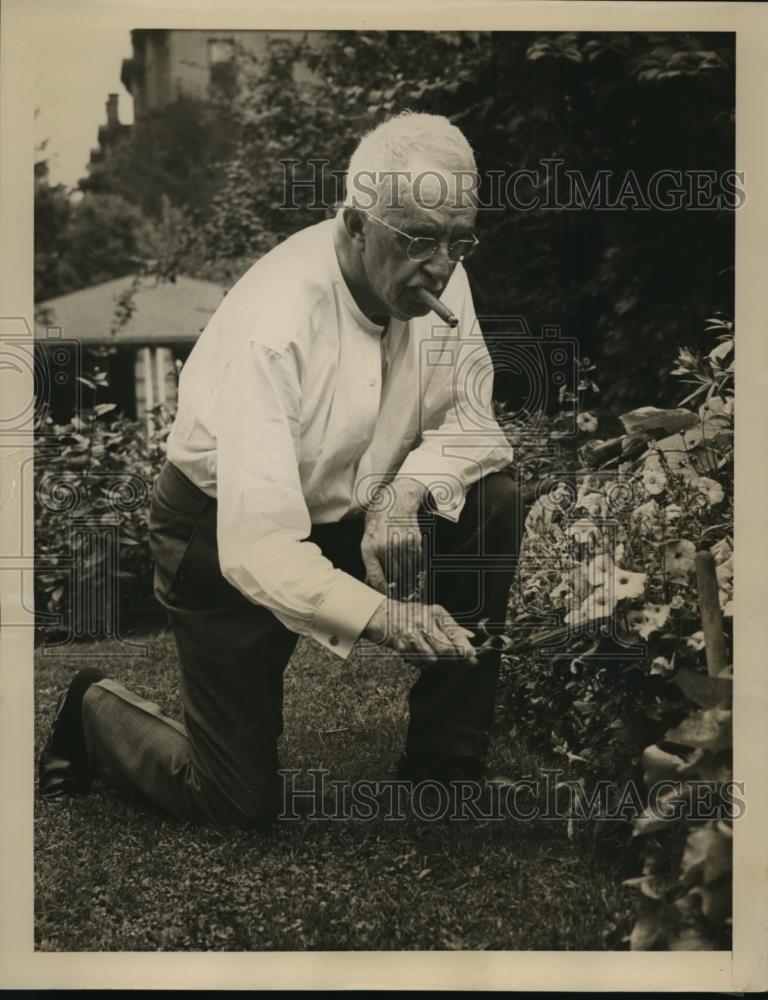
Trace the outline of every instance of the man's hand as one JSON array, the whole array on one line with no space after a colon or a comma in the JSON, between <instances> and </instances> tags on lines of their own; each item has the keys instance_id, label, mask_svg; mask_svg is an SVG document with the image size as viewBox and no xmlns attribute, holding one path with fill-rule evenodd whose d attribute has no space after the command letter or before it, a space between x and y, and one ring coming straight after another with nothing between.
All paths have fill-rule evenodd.
<instances>
[{"instance_id":1,"label":"man's hand","mask_svg":"<svg viewBox=\"0 0 768 1000\"><path fill-rule=\"evenodd\" d=\"M393 590L400 596L407 596L415 592L422 561L422 542L417 513L425 493L425 487L418 481L407 477L395 478L384 489L383 497L387 500L379 510L375 505L366 513L365 530L361 545L361 551L367 574L367 581L371 587L389 596Z\"/></svg>"},{"instance_id":2,"label":"man's hand","mask_svg":"<svg viewBox=\"0 0 768 1000\"><path fill-rule=\"evenodd\" d=\"M478 665L474 648L469 640L475 634L458 624L446 609L439 605L427 605L416 602L403 602L387 599L381 603L363 631L362 637L376 643L386 644L406 659L418 662L434 663L440 658L464 659L473 665Z\"/></svg>"}]
</instances>

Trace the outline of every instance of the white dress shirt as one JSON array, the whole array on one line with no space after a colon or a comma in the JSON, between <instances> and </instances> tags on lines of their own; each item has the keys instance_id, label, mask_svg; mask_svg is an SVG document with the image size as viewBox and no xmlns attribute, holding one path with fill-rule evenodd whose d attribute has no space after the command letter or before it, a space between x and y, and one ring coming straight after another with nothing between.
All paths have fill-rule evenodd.
<instances>
[{"instance_id":1,"label":"white dress shirt","mask_svg":"<svg viewBox=\"0 0 768 1000\"><path fill-rule=\"evenodd\" d=\"M384 596L331 564L316 545L307 541L312 525L362 515L377 485L395 474L415 478L431 489L440 514L456 521L463 506L466 488L484 475L508 467L513 455L491 412L492 365L476 320L465 271L457 265L442 297L461 322L451 331L433 314L380 327L361 313L342 275L332 238L339 216L298 232L255 263L228 293L199 338L181 372L177 414L167 442L167 457L204 492L217 498L217 538L222 575L251 600L270 609L290 630L310 636L345 659Z\"/></svg>"}]
</instances>

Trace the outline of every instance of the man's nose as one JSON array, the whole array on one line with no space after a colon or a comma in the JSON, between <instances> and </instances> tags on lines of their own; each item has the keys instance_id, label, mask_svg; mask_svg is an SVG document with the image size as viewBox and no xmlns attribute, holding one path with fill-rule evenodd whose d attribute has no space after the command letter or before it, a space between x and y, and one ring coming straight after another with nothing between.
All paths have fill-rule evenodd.
<instances>
[{"instance_id":1,"label":"man's nose","mask_svg":"<svg viewBox=\"0 0 768 1000\"><path fill-rule=\"evenodd\" d=\"M435 284L439 284L444 285L450 277L454 264L450 260L448 256L448 248L446 244L442 244L433 255L424 263L423 268L431 278Z\"/></svg>"}]
</instances>

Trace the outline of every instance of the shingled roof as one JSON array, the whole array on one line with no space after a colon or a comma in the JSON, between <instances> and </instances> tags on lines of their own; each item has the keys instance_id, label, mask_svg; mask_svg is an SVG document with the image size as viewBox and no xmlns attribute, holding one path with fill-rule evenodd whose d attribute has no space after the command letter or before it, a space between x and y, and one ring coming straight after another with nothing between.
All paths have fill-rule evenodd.
<instances>
[{"instance_id":1,"label":"shingled roof","mask_svg":"<svg viewBox=\"0 0 768 1000\"><path fill-rule=\"evenodd\" d=\"M133 302L133 314L115 335L111 333L120 297L130 289L135 278L128 276L60 296L39 304L49 318L44 324L37 323L37 332L42 336L47 326L61 327L63 336L88 343L129 344L160 344L178 342L194 342L223 298L226 289L216 283L179 275L175 282L162 282L154 278L141 278Z\"/></svg>"}]
</instances>

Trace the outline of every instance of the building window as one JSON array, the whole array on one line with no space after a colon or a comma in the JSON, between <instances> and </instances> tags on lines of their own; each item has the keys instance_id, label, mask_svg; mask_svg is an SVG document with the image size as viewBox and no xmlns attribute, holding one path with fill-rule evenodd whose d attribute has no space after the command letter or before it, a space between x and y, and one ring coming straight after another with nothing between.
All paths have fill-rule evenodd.
<instances>
[{"instance_id":1,"label":"building window","mask_svg":"<svg viewBox=\"0 0 768 1000\"><path fill-rule=\"evenodd\" d=\"M212 66L221 63L228 62L234 59L235 51L235 44L233 40L229 39L210 39L208 42L209 64Z\"/></svg>"},{"instance_id":2,"label":"building window","mask_svg":"<svg viewBox=\"0 0 768 1000\"><path fill-rule=\"evenodd\" d=\"M237 66L235 58L235 42L230 39L209 39L208 44L209 74L210 93L213 98L231 99L235 94L237 83Z\"/></svg>"},{"instance_id":3,"label":"building window","mask_svg":"<svg viewBox=\"0 0 768 1000\"><path fill-rule=\"evenodd\" d=\"M190 353L191 345L174 345L173 348L162 346L142 346L136 352L134 358L135 409L137 418L143 419L150 430L152 425L150 410L161 404L171 415L175 414L177 403L177 384L178 376L177 361L184 362Z\"/></svg>"}]
</instances>

